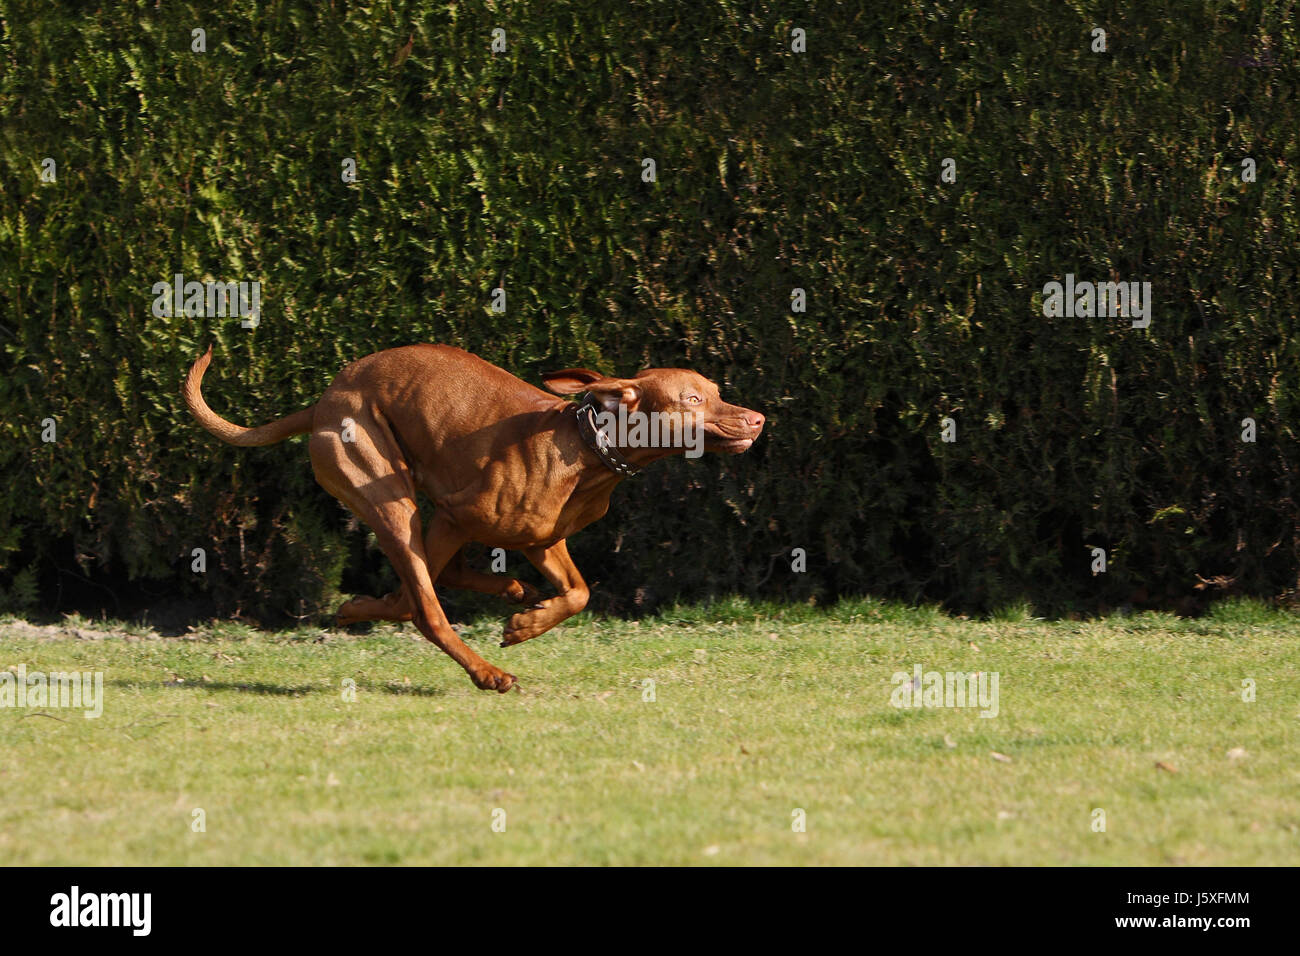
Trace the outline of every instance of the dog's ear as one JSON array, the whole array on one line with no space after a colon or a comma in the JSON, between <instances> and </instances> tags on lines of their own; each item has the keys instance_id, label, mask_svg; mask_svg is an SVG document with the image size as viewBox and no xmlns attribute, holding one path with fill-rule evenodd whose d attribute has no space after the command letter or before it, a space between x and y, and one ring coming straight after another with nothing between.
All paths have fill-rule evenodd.
<instances>
[{"instance_id":1,"label":"dog's ear","mask_svg":"<svg viewBox=\"0 0 1300 956\"><path fill-rule=\"evenodd\" d=\"M554 372L544 373L542 379L547 388L560 395L567 395L580 393L589 390L590 385L606 378L600 374L584 368L574 368Z\"/></svg>"},{"instance_id":2,"label":"dog's ear","mask_svg":"<svg viewBox=\"0 0 1300 956\"><path fill-rule=\"evenodd\" d=\"M568 395L589 392L596 396L606 411L616 412L620 404L628 407L629 411L634 410L640 399L640 387L634 380L607 378L587 369L570 369L542 375L544 384L552 391L562 395Z\"/></svg>"}]
</instances>

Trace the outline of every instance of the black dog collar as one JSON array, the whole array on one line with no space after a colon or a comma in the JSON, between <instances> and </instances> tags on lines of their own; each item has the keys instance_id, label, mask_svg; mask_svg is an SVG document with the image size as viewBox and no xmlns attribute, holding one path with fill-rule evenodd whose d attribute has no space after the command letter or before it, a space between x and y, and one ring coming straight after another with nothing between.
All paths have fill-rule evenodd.
<instances>
[{"instance_id":1,"label":"black dog collar","mask_svg":"<svg viewBox=\"0 0 1300 956\"><path fill-rule=\"evenodd\" d=\"M601 406L595 396L587 392L582 401L573 405L579 433L585 445L595 453L606 467L623 477L635 476L641 469L627 461L613 445L607 434L596 426L595 414Z\"/></svg>"}]
</instances>

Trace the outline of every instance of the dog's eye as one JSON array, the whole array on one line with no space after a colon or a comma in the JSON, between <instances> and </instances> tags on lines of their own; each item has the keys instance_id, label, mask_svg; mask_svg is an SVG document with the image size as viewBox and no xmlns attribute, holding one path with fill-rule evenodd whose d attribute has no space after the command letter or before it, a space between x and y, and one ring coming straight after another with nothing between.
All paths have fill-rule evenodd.
<instances>
[{"instance_id":1,"label":"dog's eye","mask_svg":"<svg viewBox=\"0 0 1300 956\"><path fill-rule=\"evenodd\" d=\"M702 398L697 395L692 395L687 398L687 402L693 405L697 405L702 402Z\"/></svg>"}]
</instances>

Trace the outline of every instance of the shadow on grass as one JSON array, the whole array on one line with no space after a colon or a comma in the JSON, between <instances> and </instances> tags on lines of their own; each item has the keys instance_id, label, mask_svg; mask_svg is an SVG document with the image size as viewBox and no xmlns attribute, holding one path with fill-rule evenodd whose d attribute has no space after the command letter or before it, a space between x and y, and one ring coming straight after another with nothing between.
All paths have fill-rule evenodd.
<instances>
[{"instance_id":1,"label":"shadow on grass","mask_svg":"<svg viewBox=\"0 0 1300 956\"><path fill-rule=\"evenodd\" d=\"M129 689L159 689L229 691L269 696L300 697L311 695L334 695L342 693L340 687L316 684L285 685L253 681L238 682L226 681L199 681L179 683L171 681L138 681L117 679L104 681L106 685ZM447 694L446 690L439 688L390 682L379 683L371 681L357 680L357 691L382 692L396 696L441 697Z\"/></svg>"}]
</instances>

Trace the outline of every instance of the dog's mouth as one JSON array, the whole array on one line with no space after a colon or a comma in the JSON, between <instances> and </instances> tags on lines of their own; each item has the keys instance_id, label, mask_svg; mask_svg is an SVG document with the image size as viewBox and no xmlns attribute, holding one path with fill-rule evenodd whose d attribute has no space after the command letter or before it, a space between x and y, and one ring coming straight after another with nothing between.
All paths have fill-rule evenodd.
<instances>
[{"instance_id":1,"label":"dog's mouth","mask_svg":"<svg viewBox=\"0 0 1300 956\"><path fill-rule=\"evenodd\" d=\"M749 449L754 443L762 429L753 430L749 437L743 437L721 431L711 431L706 425L705 444L706 450L719 452L727 454L739 454Z\"/></svg>"},{"instance_id":2,"label":"dog's mouth","mask_svg":"<svg viewBox=\"0 0 1300 956\"><path fill-rule=\"evenodd\" d=\"M713 444L713 449L720 452L728 454L737 454L742 453L750 448L754 443L754 439L750 438L734 439L720 440Z\"/></svg>"}]
</instances>

